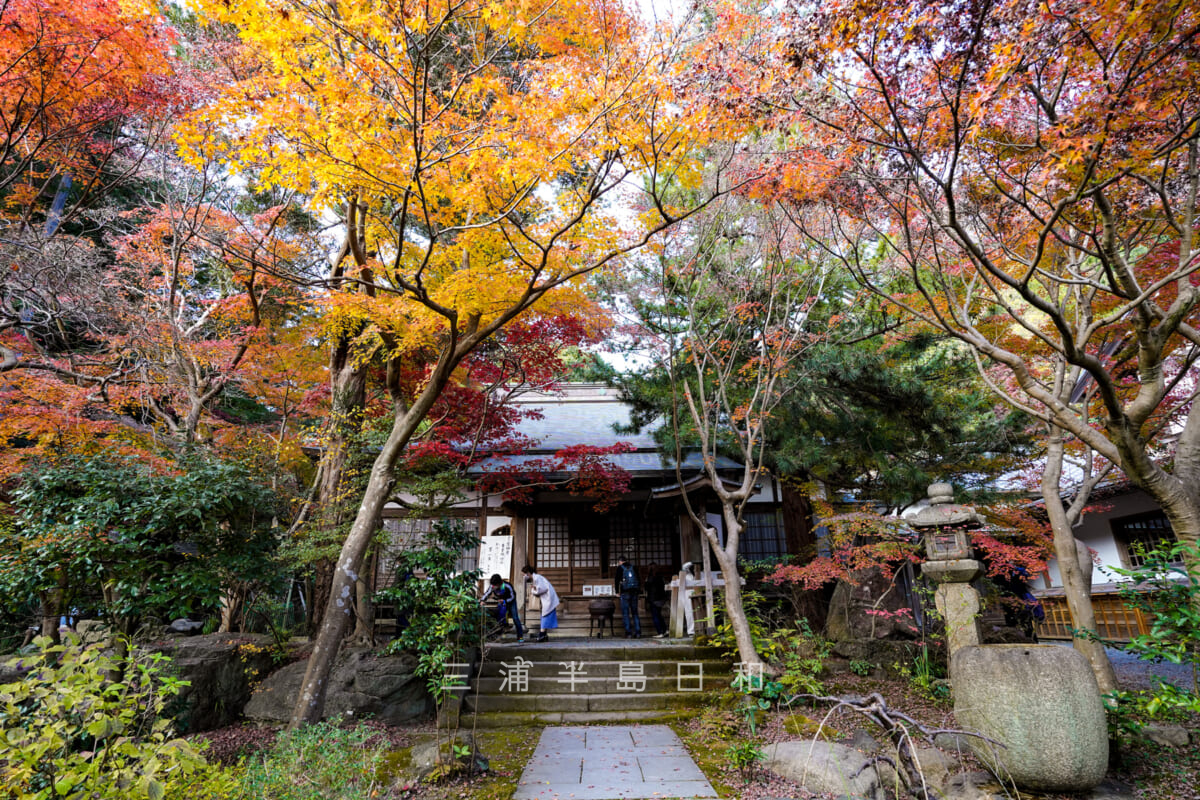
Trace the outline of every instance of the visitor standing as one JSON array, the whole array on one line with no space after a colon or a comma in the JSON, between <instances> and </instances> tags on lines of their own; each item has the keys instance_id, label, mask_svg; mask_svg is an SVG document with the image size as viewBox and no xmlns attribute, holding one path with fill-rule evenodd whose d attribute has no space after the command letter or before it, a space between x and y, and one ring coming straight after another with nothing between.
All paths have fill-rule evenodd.
<instances>
[{"instance_id":1,"label":"visitor standing","mask_svg":"<svg viewBox=\"0 0 1200 800\"><path fill-rule=\"evenodd\" d=\"M641 588L637 573L633 566L625 556L620 556L616 579L616 587L620 597L624 628L626 638L641 638L641 626L638 611L638 598Z\"/></svg>"},{"instance_id":2,"label":"visitor standing","mask_svg":"<svg viewBox=\"0 0 1200 800\"><path fill-rule=\"evenodd\" d=\"M668 600L665 581L659 565L650 565L646 585L645 604L659 638L665 638L668 634L667 625L663 617L662 611Z\"/></svg>"},{"instance_id":3,"label":"visitor standing","mask_svg":"<svg viewBox=\"0 0 1200 800\"><path fill-rule=\"evenodd\" d=\"M527 564L522 569L526 582L530 584L534 595L538 597L541 605L541 611L540 632L532 640L537 641L548 641L547 631L558 628L557 615L557 609L559 605L559 598L554 588L546 578L536 572L535 568Z\"/></svg>"}]
</instances>

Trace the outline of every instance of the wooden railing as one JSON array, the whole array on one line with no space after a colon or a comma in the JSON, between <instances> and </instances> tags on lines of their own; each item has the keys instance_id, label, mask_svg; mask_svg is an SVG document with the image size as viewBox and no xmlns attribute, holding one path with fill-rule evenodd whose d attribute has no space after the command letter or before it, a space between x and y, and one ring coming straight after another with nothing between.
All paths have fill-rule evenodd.
<instances>
[{"instance_id":1,"label":"wooden railing","mask_svg":"<svg viewBox=\"0 0 1200 800\"><path fill-rule=\"evenodd\" d=\"M1126 606L1119 594L1094 594L1092 599L1097 625L1097 633L1104 640L1119 642L1129 642L1133 637L1148 633L1150 621L1142 611ZM1057 639L1068 640L1072 638L1072 630L1076 627L1072 620L1065 598L1061 596L1048 596L1040 598L1045 612L1045 620L1037 624L1037 634L1040 639Z\"/></svg>"}]
</instances>

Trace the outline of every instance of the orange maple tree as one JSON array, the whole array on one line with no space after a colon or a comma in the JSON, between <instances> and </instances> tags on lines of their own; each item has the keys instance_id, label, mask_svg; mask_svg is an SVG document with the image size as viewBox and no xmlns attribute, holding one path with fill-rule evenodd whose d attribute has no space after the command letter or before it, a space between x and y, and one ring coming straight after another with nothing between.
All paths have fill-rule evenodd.
<instances>
[{"instance_id":1,"label":"orange maple tree","mask_svg":"<svg viewBox=\"0 0 1200 800\"><path fill-rule=\"evenodd\" d=\"M1002 398L1052 430L1044 493L1057 511L1062 447L1078 446L1121 469L1160 503L1181 541L1200 544L1200 420L1195 363L1200 350L1196 237L1200 163L1200 99L1195 92L1200 14L1189 2L1084 0L1069 3L1023 0L888 3L877 0L837 0L819 6L797 2L767 9L720 2L710 56L697 63L692 80L716 88L733 112L758 121L763 134L746 154L776 166L774 178L755 186L759 196L780 203L803 233L901 311L955 337L978 356L981 374ZM1076 561L1068 523L1055 521L1060 566L1070 573Z\"/></svg>"},{"instance_id":2,"label":"orange maple tree","mask_svg":"<svg viewBox=\"0 0 1200 800\"><path fill-rule=\"evenodd\" d=\"M674 101L672 39L648 37L636 16L611 0L539 0L369 4L202 0L197 6L210 20L233 27L259 66L206 111L195 135L181 139L193 154L221 153L240 168L257 170L265 182L303 191L316 209L338 216L344 235L330 275L324 316L330 340L334 398L361 395L359 366L374 358L384 366L393 419L337 562L324 615L292 724L320 719L328 671L352 616L349 600L392 480L392 468L468 355L518 316L527 320L571 312L583 299L576 279L636 248L690 209L671 207L663 192L668 186L699 185L702 168L693 146L707 111ZM620 218L609 198L643 190L649 212L634 221ZM402 366L415 360L430 365L422 382L405 392ZM202 134L221 120L238 120L223 140Z\"/></svg>"}]
</instances>

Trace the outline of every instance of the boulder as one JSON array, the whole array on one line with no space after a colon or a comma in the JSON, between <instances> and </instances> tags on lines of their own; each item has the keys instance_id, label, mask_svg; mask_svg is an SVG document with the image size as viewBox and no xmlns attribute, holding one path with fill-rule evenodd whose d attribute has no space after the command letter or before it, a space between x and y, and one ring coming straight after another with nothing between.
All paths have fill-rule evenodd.
<instances>
[{"instance_id":1,"label":"boulder","mask_svg":"<svg viewBox=\"0 0 1200 800\"><path fill-rule=\"evenodd\" d=\"M1075 649L1056 645L989 645L965 647L952 654L951 664L956 718L961 729L980 733L1000 743L999 748L983 740L967 739L974 753L990 769L1024 789L1045 792L1085 792L1099 785L1107 771L1109 748L1105 712L1095 679L1087 660Z\"/></svg>"},{"instance_id":2,"label":"boulder","mask_svg":"<svg viewBox=\"0 0 1200 800\"><path fill-rule=\"evenodd\" d=\"M385 755L378 773L379 780L394 791L408 792L431 777L439 763L439 752L443 758L456 763L463 768L469 766L466 758L453 758L450 741L442 741L439 749L439 737L417 734L413 745L392 751ZM455 746L468 748L478 770L488 771L488 759L481 754L470 732L459 732L452 741Z\"/></svg>"},{"instance_id":3,"label":"boulder","mask_svg":"<svg viewBox=\"0 0 1200 800\"><path fill-rule=\"evenodd\" d=\"M972 752L970 742L973 737L965 734L946 732L935 734L933 740L935 745L942 749L956 754Z\"/></svg>"},{"instance_id":4,"label":"boulder","mask_svg":"<svg viewBox=\"0 0 1200 800\"><path fill-rule=\"evenodd\" d=\"M856 583L838 581L830 602L825 631L825 636L834 642L890 638L913 639L920 634L914 623L906 595L883 570L872 568L863 572Z\"/></svg>"},{"instance_id":5,"label":"boulder","mask_svg":"<svg viewBox=\"0 0 1200 800\"><path fill-rule=\"evenodd\" d=\"M843 743L848 746L864 754L872 755L879 752L880 748L879 742L866 731L861 729L856 729L852 734L850 738Z\"/></svg>"},{"instance_id":6,"label":"boulder","mask_svg":"<svg viewBox=\"0 0 1200 800\"><path fill-rule=\"evenodd\" d=\"M926 786L939 792L943 791L948 781L960 768L959 760L933 747L916 747L916 755Z\"/></svg>"},{"instance_id":7,"label":"boulder","mask_svg":"<svg viewBox=\"0 0 1200 800\"><path fill-rule=\"evenodd\" d=\"M109 626L107 622L99 620L86 619L88 620L80 620L76 625L75 632L79 637L83 644L106 644L111 634Z\"/></svg>"},{"instance_id":8,"label":"boulder","mask_svg":"<svg viewBox=\"0 0 1200 800\"><path fill-rule=\"evenodd\" d=\"M1142 734L1152 742L1163 746L1174 747L1187 747L1190 743L1190 735L1187 729L1180 725L1174 724L1150 723L1143 727Z\"/></svg>"},{"instance_id":9,"label":"boulder","mask_svg":"<svg viewBox=\"0 0 1200 800\"><path fill-rule=\"evenodd\" d=\"M893 673L899 665L911 665L913 661L921 652L921 648L915 641L907 640L849 640L835 643L832 652L839 660L852 661L866 661L877 665L886 673ZM930 647L929 652L937 663L944 665L944 649L939 647ZM833 659L830 659L829 670L834 671Z\"/></svg>"},{"instance_id":10,"label":"boulder","mask_svg":"<svg viewBox=\"0 0 1200 800\"><path fill-rule=\"evenodd\" d=\"M325 716L368 717L389 724L400 724L427 717L433 712L434 704L426 688L426 680L415 675L416 659L408 654L384 657L374 655L372 650L354 648L343 650L337 657L330 677L325 704ZM287 665L273 673L256 689L245 709L246 716L251 720L268 723L281 723L289 720L307 667L307 660Z\"/></svg>"},{"instance_id":11,"label":"boulder","mask_svg":"<svg viewBox=\"0 0 1200 800\"><path fill-rule=\"evenodd\" d=\"M271 638L262 635L215 633L175 638L149 645L148 649L163 653L171 659L171 672L188 683L170 705L180 731L191 733L227 726L240 718L256 682L269 673L275 664L271 650Z\"/></svg>"},{"instance_id":12,"label":"boulder","mask_svg":"<svg viewBox=\"0 0 1200 800\"><path fill-rule=\"evenodd\" d=\"M1003 786L999 785L991 774L983 771L974 771L949 776L945 783L943 790L943 800L1010 800L1010 794Z\"/></svg>"},{"instance_id":13,"label":"boulder","mask_svg":"<svg viewBox=\"0 0 1200 800\"><path fill-rule=\"evenodd\" d=\"M775 774L793 781L812 793L841 795L858 800L881 800L884 796L879 775L871 764L867 756L848 746L822 741L805 740L801 741L785 741L766 747L764 766Z\"/></svg>"}]
</instances>

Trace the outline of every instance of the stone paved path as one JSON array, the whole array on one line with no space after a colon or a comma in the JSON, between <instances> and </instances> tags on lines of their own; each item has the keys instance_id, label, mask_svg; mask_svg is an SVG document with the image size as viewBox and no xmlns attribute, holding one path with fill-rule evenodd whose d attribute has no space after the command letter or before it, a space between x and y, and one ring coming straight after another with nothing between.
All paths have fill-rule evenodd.
<instances>
[{"instance_id":1,"label":"stone paved path","mask_svg":"<svg viewBox=\"0 0 1200 800\"><path fill-rule=\"evenodd\" d=\"M590 726L548 727L544 729L536 749L521 777L513 800L618 800L628 798L718 798L717 794L691 757L676 734L666 725L641 726Z\"/></svg>"}]
</instances>

